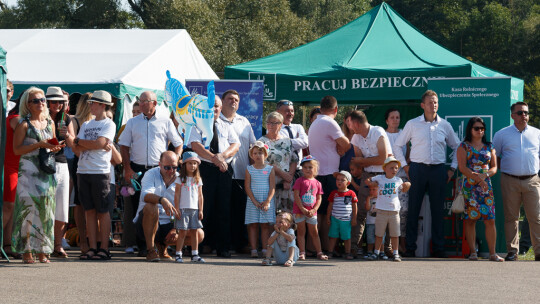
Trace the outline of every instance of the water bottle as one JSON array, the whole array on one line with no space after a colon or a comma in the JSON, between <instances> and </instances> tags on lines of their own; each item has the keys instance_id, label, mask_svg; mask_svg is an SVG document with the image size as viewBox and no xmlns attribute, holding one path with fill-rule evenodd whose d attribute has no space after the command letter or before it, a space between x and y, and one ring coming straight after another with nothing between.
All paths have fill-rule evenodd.
<instances>
[{"instance_id":1,"label":"water bottle","mask_svg":"<svg viewBox=\"0 0 540 304\"><path fill-rule=\"evenodd\" d=\"M58 123L58 127L59 133L58 131L59 136L58 137L60 138L64 138L65 137L60 135L60 130L62 130L65 126L66 128L66 124L64 120L62 118Z\"/></svg>"}]
</instances>

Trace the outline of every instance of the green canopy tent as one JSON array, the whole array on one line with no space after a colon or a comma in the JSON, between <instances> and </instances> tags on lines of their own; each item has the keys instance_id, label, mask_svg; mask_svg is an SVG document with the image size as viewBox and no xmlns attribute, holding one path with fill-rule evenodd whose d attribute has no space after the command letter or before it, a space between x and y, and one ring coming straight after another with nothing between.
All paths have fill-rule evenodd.
<instances>
[{"instance_id":1,"label":"green canopy tent","mask_svg":"<svg viewBox=\"0 0 540 304\"><path fill-rule=\"evenodd\" d=\"M365 14L335 31L302 46L277 54L225 68L225 79L263 79L265 83L265 92L264 97L266 101L276 101L286 99L307 104L318 104L323 96L332 95L336 97L340 105L347 104L359 105L404 104L411 101L417 101L426 89L428 78L435 77L501 77L505 75L474 63L455 54L429 39L403 18L385 2ZM512 77L512 99L523 100L523 80Z\"/></svg>"},{"instance_id":2,"label":"green canopy tent","mask_svg":"<svg viewBox=\"0 0 540 304\"><path fill-rule=\"evenodd\" d=\"M2 111L0 111L1 119L0 131L2 152L0 156L0 160L2 172L1 184L0 193L0 221L2 224L0 227L0 245L2 246L0 249L0 255L7 257L3 249L3 193L4 177L3 173L4 155L3 150L5 146L5 132L6 120L7 100L6 67L6 53L4 49L0 46L0 99L2 106Z\"/></svg>"}]
</instances>

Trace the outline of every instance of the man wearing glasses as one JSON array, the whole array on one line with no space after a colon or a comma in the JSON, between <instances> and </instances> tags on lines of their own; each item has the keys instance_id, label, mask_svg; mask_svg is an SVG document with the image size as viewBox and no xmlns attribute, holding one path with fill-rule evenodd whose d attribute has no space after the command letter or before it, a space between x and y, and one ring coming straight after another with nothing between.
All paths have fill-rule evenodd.
<instances>
[{"instance_id":1,"label":"man wearing glasses","mask_svg":"<svg viewBox=\"0 0 540 304\"><path fill-rule=\"evenodd\" d=\"M536 261L540 261L540 179L538 175L539 168L540 142L540 130L528 125L529 117L528 105L523 102L517 102L511 106L511 114L514 124L500 130L494 135L493 144L498 157L501 174L501 187L504 208L506 245L508 253L505 259L507 261L514 261L518 260L519 239L518 230L520 207L522 203L529 223L530 233Z\"/></svg>"},{"instance_id":2,"label":"man wearing glasses","mask_svg":"<svg viewBox=\"0 0 540 304\"><path fill-rule=\"evenodd\" d=\"M288 100L280 100L277 104L276 111L280 113L283 117L283 125L280 131L280 135L291 139L294 152L298 155L298 159L303 159L302 150L308 147L308 137L305 132L304 127L300 124L293 124L292 121L295 115L295 111L293 106L293 102ZM300 171L300 165L298 165L297 172L298 174ZM298 175L294 176L298 178Z\"/></svg>"},{"instance_id":3,"label":"man wearing glasses","mask_svg":"<svg viewBox=\"0 0 540 304\"><path fill-rule=\"evenodd\" d=\"M175 152L179 157L182 152L182 148L183 142L171 119L167 116L160 117L156 116L157 97L155 93L151 91L144 91L139 98L139 106L142 113L139 115L128 120L122 133L119 138L120 151L122 156L124 171L124 180L127 185L131 185L131 179L136 177L139 172L142 174L136 179L140 183L146 171L157 166L162 153L167 150L169 142L175 147ZM139 190L131 197L131 204L126 204L125 209L125 222L130 222L134 216L134 212L141 201ZM126 253L133 253L133 246L136 244L126 244ZM124 234L134 233L132 227L128 224L125 228ZM144 256L144 250L140 250L139 255ZM133 237L125 236L129 239L133 240Z\"/></svg>"}]
</instances>

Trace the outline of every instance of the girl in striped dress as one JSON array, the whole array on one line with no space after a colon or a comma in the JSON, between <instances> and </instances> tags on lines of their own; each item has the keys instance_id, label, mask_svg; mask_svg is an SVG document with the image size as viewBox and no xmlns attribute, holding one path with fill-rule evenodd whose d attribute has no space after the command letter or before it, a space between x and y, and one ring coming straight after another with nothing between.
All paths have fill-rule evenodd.
<instances>
[{"instance_id":1,"label":"girl in striped dress","mask_svg":"<svg viewBox=\"0 0 540 304\"><path fill-rule=\"evenodd\" d=\"M261 234L261 243L266 244L268 240L271 229L271 225L275 223L275 206L273 198L275 191L275 172L272 166L265 163L265 161L268 156L268 146L258 140L249 151L249 155L255 162L246 169L245 185L245 189L247 196L245 219L245 223L247 226L249 240L251 248L251 257L257 258L259 256L257 248L258 243L259 227ZM266 253L266 249L262 249L263 257Z\"/></svg>"}]
</instances>

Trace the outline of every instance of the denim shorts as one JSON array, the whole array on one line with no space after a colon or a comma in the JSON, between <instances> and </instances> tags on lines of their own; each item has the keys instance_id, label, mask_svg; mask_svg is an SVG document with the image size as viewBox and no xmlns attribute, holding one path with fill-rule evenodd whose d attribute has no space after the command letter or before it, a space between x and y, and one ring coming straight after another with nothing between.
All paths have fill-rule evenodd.
<instances>
[{"instance_id":1,"label":"denim shorts","mask_svg":"<svg viewBox=\"0 0 540 304\"><path fill-rule=\"evenodd\" d=\"M180 209L181 213L181 216L179 220L175 220L175 228L181 230L193 230L201 228L203 228L201 221L199 219L198 215L199 210L197 209Z\"/></svg>"},{"instance_id":2,"label":"denim shorts","mask_svg":"<svg viewBox=\"0 0 540 304\"><path fill-rule=\"evenodd\" d=\"M317 225L317 216L309 217L306 216L302 214L296 214L295 217L295 222L298 223L305 221L308 224Z\"/></svg>"},{"instance_id":3,"label":"denim shorts","mask_svg":"<svg viewBox=\"0 0 540 304\"><path fill-rule=\"evenodd\" d=\"M374 244L375 242L375 224L366 224L365 231L366 236L367 240L367 244Z\"/></svg>"}]
</instances>

